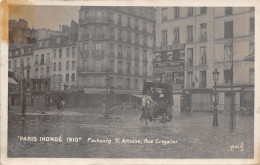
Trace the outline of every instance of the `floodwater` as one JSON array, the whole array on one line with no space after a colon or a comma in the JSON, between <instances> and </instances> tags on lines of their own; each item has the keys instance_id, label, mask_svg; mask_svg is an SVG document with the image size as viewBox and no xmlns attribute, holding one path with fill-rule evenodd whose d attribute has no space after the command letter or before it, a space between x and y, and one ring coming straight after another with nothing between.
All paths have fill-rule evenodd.
<instances>
[{"instance_id":1,"label":"floodwater","mask_svg":"<svg viewBox=\"0 0 260 165\"><path fill-rule=\"evenodd\" d=\"M216 129L212 127L212 121L213 117L211 113L197 112L190 113L176 114L171 122L165 123L158 121L146 124L139 121L140 109L132 109L124 110L120 109L110 112L110 118L104 118L104 111L96 109L89 110L83 109L67 109L63 112L52 111L45 114L35 113L27 113L25 120L21 120L21 116L13 112L9 114L8 135L8 157L38 157L61 158L253 158L254 126L253 116L236 115L236 129L232 131L229 130L229 113L221 113L218 115L219 125ZM53 139L61 137L62 142L57 141L53 141ZM52 136L52 141L48 139Z\"/></svg>"}]
</instances>

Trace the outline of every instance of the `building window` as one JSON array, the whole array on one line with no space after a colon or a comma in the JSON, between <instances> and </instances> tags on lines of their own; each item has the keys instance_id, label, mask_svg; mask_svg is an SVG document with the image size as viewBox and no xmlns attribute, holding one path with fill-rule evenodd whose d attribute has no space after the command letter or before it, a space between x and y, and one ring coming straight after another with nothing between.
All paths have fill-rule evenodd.
<instances>
[{"instance_id":1,"label":"building window","mask_svg":"<svg viewBox=\"0 0 260 165\"><path fill-rule=\"evenodd\" d=\"M11 61L9 61L8 64L8 68L11 69Z\"/></svg>"},{"instance_id":2,"label":"building window","mask_svg":"<svg viewBox=\"0 0 260 165\"><path fill-rule=\"evenodd\" d=\"M127 41L130 42L131 42L131 32L127 31Z\"/></svg>"},{"instance_id":3,"label":"building window","mask_svg":"<svg viewBox=\"0 0 260 165\"><path fill-rule=\"evenodd\" d=\"M69 79L69 74L66 74L66 80L68 83Z\"/></svg>"},{"instance_id":4,"label":"building window","mask_svg":"<svg viewBox=\"0 0 260 165\"><path fill-rule=\"evenodd\" d=\"M114 13L113 12L109 12L109 21L113 23L114 23Z\"/></svg>"},{"instance_id":5,"label":"building window","mask_svg":"<svg viewBox=\"0 0 260 165\"><path fill-rule=\"evenodd\" d=\"M46 62L46 63L50 63L50 53L47 53Z\"/></svg>"},{"instance_id":6,"label":"building window","mask_svg":"<svg viewBox=\"0 0 260 165\"><path fill-rule=\"evenodd\" d=\"M138 44L139 44L139 37L138 33L135 33L135 43Z\"/></svg>"},{"instance_id":7,"label":"building window","mask_svg":"<svg viewBox=\"0 0 260 165\"><path fill-rule=\"evenodd\" d=\"M38 68L35 68L35 78L38 78Z\"/></svg>"},{"instance_id":8,"label":"building window","mask_svg":"<svg viewBox=\"0 0 260 165\"><path fill-rule=\"evenodd\" d=\"M83 46L84 50L87 50L87 43L84 43Z\"/></svg>"},{"instance_id":9,"label":"building window","mask_svg":"<svg viewBox=\"0 0 260 165\"><path fill-rule=\"evenodd\" d=\"M72 47L72 57L75 57L75 47Z\"/></svg>"},{"instance_id":10,"label":"building window","mask_svg":"<svg viewBox=\"0 0 260 165\"><path fill-rule=\"evenodd\" d=\"M250 34L254 34L255 32L255 19L256 18L252 17L250 19L250 28L249 26L250 30Z\"/></svg>"},{"instance_id":11,"label":"building window","mask_svg":"<svg viewBox=\"0 0 260 165\"><path fill-rule=\"evenodd\" d=\"M70 48L68 48L70 47L66 48L66 57L68 58L70 55Z\"/></svg>"},{"instance_id":12,"label":"building window","mask_svg":"<svg viewBox=\"0 0 260 165\"><path fill-rule=\"evenodd\" d=\"M72 73L71 77L71 81L73 81L74 83L75 79L75 73Z\"/></svg>"},{"instance_id":13,"label":"building window","mask_svg":"<svg viewBox=\"0 0 260 165\"><path fill-rule=\"evenodd\" d=\"M139 63L136 62L135 65L135 74L138 75L139 73Z\"/></svg>"},{"instance_id":14,"label":"building window","mask_svg":"<svg viewBox=\"0 0 260 165\"><path fill-rule=\"evenodd\" d=\"M148 36L144 35L143 40L143 46L147 46L147 37Z\"/></svg>"},{"instance_id":15,"label":"building window","mask_svg":"<svg viewBox=\"0 0 260 165\"><path fill-rule=\"evenodd\" d=\"M233 13L233 8L231 7L225 7L225 15L232 15Z\"/></svg>"},{"instance_id":16,"label":"building window","mask_svg":"<svg viewBox=\"0 0 260 165\"><path fill-rule=\"evenodd\" d=\"M112 69L113 71L114 67L114 60L110 60L110 64L108 65L110 65L110 69Z\"/></svg>"},{"instance_id":17,"label":"building window","mask_svg":"<svg viewBox=\"0 0 260 165\"><path fill-rule=\"evenodd\" d=\"M138 29L138 19L135 19L135 28Z\"/></svg>"},{"instance_id":18,"label":"building window","mask_svg":"<svg viewBox=\"0 0 260 165\"><path fill-rule=\"evenodd\" d=\"M200 71L200 86L201 88L205 88L206 86L206 71Z\"/></svg>"},{"instance_id":19,"label":"building window","mask_svg":"<svg viewBox=\"0 0 260 165\"><path fill-rule=\"evenodd\" d=\"M143 75L147 75L147 64L143 64Z\"/></svg>"},{"instance_id":20,"label":"building window","mask_svg":"<svg viewBox=\"0 0 260 165\"><path fill-rule=\"evenodd\" d=\"M200 41L207 41L207 24L205 23L201 24L200 25Z\"/></svg>"},{"instance_id":21,"label":"building window","mask_svg":"<svg viewBox=\"0 0 260 165\"><path fill-rule=\"evenodd\" d=\"M46 68L46 76L49 77L50 75L50 67L48 65Z\"/></svg>"},{"instance_id":22,"label":"building window","mask_svg":"<svg viewBox=\"0 0 260 165\"><path fill-rule=\"evenodd\" d=\"M30 58L27 58L27 66L30 66Z\"/></svg>"},{"instance_id":23,"label":"building window","mask_svg":"<svg viewBox=\"0 0 260 165\"><path fill-rule=\"evenodd\" d=\"M187 51L187 64L185 65L189 66L193 66L193 48L188 48Z\"/></svg>"},{"instance_id":24,"label":"building window","mask_svg":"<svg viewBox=\"0 0 260 165\"><path fill-rule=\"evenodd\" d=\"M130 27L131 27L131 18L129 17L127 17L127 26Z\"/></svg>"},{"instance_id":25,"label":"building window","mask_svg":"<svg viewBox=\"0 0 260 165\"><path fill-rule=\"evenodd\" d=\"M232 49L231 45L230 44L228 45L224 45L224 59L226 60L230 60L232 51L231 49Z\"/></svg>"},{"instance_id":26,"label":"building window","mask_svg":"<svg viewBox=\"0 0 260 165\"><path fill-rule=\"evenodd\" d=\"M75 61L72 61L72 70L75 70Z\"/></svg>"},{"instance_id":27,"label":"building window","mask_svg":"<svg viewBox=\"0 0 260 165\"><path fill-rule=\"evenodd\" d=\"M167 30L163 30L162 33L162 45L167 45Z\"/></svg>"},{"instance_id":28,"label":"building window","mask_svg":"<svg viewBox=\"0 0 260 165\"><path fill-rule=\"evenodd\" d=\"M17 60L14 60L14 68L17 68Z\"/></svg>"},{"instance_id":29,"label":"building window","mask_svg":"<svg viewBox=\"0 0 260 165\"><path fill-rule=\"evenodd\" d=\"M44 78L44 68L42 66L41 71L41 78Z\"/></svg>"},{"instance_id":30,"label":"building window","mask_svg":"<svg viewBox=\"0 0 260 165\"><path fill-rule=\"evenodd\" d=\"M250 84L254 84L254 69L250 68L249 71L249 82Z\"/></svg>"},{"instance_id":31,"label":"building window","mask_svg":"<svg viewBox=\"0 0 260 165\"><path fill-rule=\"evenodd\" d=\"M127 78L126 87L128 89L132 88L131 87L131 79L129 78Z\"/></svg>"},{"instance_id":32,"label":"building window","mask_svg":"<svg viewBox=\"0 0 260 165\"><path fill-rule=\"evenodd\" d=\"M120 13L118 16L118 25L122 25L122 15Z\"/></svg>"},{"instance_id":33,"label":"building window","mask_svg":"<svg viewBox=\"0 0 260 165\"><path fill-rule=\"evenodd\" d=\"M131 63L129 62L127 62L127 73L130 74L131 74Z\"/></svg>"},{"instance_id":34,"label":"building window","mask_svg":"<svg viewBox=\"0 0 260 165\"><path fill-rule=\"evenodd\" d=\"M167 8L162 8L162 21L167 21Z\"/></svg>"},{"instance_id":35,"label":"building window","mask_svg":"<svg viewBox=\"0 0 260 165\"><path fill-rule=\"evenodd\" d=\"M188 72L187 75L187 88L191 88L193 85L192 86L193 82L193 72Z\"/></svg>"},{"instance_id":36,"label":"building window","mask_svg":"<svg viewBox=\"0 0 260 165\"><path fill-rule=\"evenodd\" d=\"M122 30L120 29L118 29L118 39L119 41L123 41L123 37Z\"/></svg>"},{"instance_id":37,"label":"building window","mask_svg":"<svg viewBox=\"0 0 260 165\"><path fill-rule=\"evenodd\" d=\"M35 58L35 64L39 64L39 55L36 55Z\"/></svg>"},{"instance_id":38,"label":"building window","mask_svg":"<svg viewBox=\"0 0 260 165\"><path fill-rule=\"evenodd\" d=\"M193 42L193 26L191 25L189 26L187 26L187 43L189 43Z\"/></svg>"},{"instance_id":39,"label":"building window","mask_svg":"<svg viewBox=\"0 0 260 165\"><path fill-rule=\"evenodd\" d=\"M180 7L174 7L174 18L177 19L180 17Z\"/></svg>"},{"instance_id":40,"label":"building window","mask_svg":"<svg viewBox=\"0 0 260 165\"><path fill-rule=\"evenodd\" d=\"M139 88L138 85L138 79L135 79L134 82L134 89L138 89Z\"/></svg>"},{"instance_id":41,"label":"building window","mask_svg":"<svg viewBox=\"0 0 260 165\"><path fill-rule=\"evenodd\" d=\"M41 54L41 57L40 64L44 64L44 54Z\"/></svg>"},{"instance_id":42,"label":"building window","mask_svg":"<svg viewBox=\"0 0 260 165\"><path fill-rule=\"evenodd\" d=\"M200 14L206 14L207 12L207 7L200 7Z\"/></svg>"},{"instance_id":43,"label":"building window","mask_svg":"<svg viewBox=\"0 0 260 165\"><path fill-rule=\"evenodd\" d=\"M173 44L178 44L179 42L179 28L175 28L173 31Z\"/></svg>"},{"instance_id":44,"label":"building window","mask_svg":"<svg viewBox=\"0 0 260 165\"><path fill-rule=\"evenodd\" d=\"M53 71L56 71L56 62L54 62L53 65Z\"/></svg>"},{"instance_id":45,"label":"building window","mask_svg":"<svg viewBox=\"0 0 260 165\"><path fill-rule=\"evenodd\" d=\"M233 21L229 21L231 22L225 22L224 27L224 38L232 38L233 36Z\"/></svg>"},{"instance_id":46,"label":"building window","mask_svg":"<svg viewBox=\"0 0 260 165\"><path fill-rule=\"evenodd\" d=\"M54 49L54 57L52 58L56 59L56 49Z\"/></svg>"},{"instance_id":47,"label":"building window","mask_svg":"<svg viewBox=\"0 0 260 165\"><path fill-rule=\"evenodd\" d=\"M59 49L59 58L62 58L62 49Z\"/></svg>"},{"instance_id":48,"label":"building window","mask_svg":"<svg viewBox=\"0 0 260 165\"><path fill-rule=\"evenodd\" d=\"M82 64L84 68L87 66L87 61L88 60L84 59Z\"/></svg>"},{"instance_id":49,"label":"building window","mask_svg":"<svg viewBox=\"0 0 260 165\"><path fill-rule=\"evenodd\" d=\"M147 27L146 22L143 22L143 31L147 32L145 31L147 31Z\"/></svg>"},{"instance_id":50,"label":"building window","mask_svg":"<svg viewBox=\"0 0 260 165\"><path fill-rule=\"evenodd\" d=\"M122 73L122 61L118 61L118 72L121 73Z\"/></svg>"},{"instance_id":51,"label":"building window","mask_svg":"<svg viewBox=\"0 0 260 165\"><path fill-rule=\"evenodd\" d=\"M226 83L226 84L231 82L231 70L224 70L224 83Z\"/></svg>"},{"instance_id":52,"label":"building window","mask_svg":"<svg viewBox=\"0 0 260 165\"><path fill-rule=\"evenodd\" d=\"M206 65L207 63L207 58L206 47L200 47L200 64L202 65Z\"/></svg>"},{"instance_id":53,"label":"building window","mask_svg":"<svg viewBox=\"0 0 260 165\"><path fill-rule=\"evenodd\" d=\"M255 46L254 42L250 42L249 45L249 55L254 55L254 52Z\"/></svg>"},{"instance_id":54,"label":"building window","mask_svg":"<svg viewBox=\"0 0 260 165\"><path fill-rule=\"evenodd\" d=\"M67 61L66 64L66 70L69 70L69 61Z\"/></svg>"},{"instance_id":55,"label":"building window","mask_svg":"<svg viewBox=\"0 0 260 165\"><path fill-rule=\"evenodd\" d=\"M63 63L59 62L58 70L61 71L62 65L62 64Z\"/></svg>"},{"instance_id":56,"label":"building window","mask_svg":"<svg viewBox=\"0 0 260 165\"><path fill-rule=\"evenodd\" d=\"M117 83L120 87L122 83L122 78L118 77L117 78Z\"/></svg>"},{"instance_id":57,"label":"building window","mask_svg":"<svg viewBox=\"0 0 260 165\"><path fill-rule=\"evenodd\" d=\"M187 16L193 16L193 7L187 7Z\"/></svg>"}]
</instances>

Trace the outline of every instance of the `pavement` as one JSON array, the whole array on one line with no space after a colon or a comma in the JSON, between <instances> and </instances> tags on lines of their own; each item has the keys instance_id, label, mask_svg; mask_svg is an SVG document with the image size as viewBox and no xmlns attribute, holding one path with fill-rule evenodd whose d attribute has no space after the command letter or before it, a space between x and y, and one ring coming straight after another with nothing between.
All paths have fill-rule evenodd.
<instances>
[{"instance_id":1,"label":"pavement","mask_svg":"<svg viewBox=\"0 0 260 165\"><path fill-rule=\"evenodd\" d=\"M211 113L198 112L188 113L175 113L172 121L167 123L163 123L158 120L156 122L147 124L139 122L139 117L141 113L139 108L115 109L110 112L110 118L104 118L104 111L101 107L93 109L85 108L65 108L64 112L59 112L54 108L50 108L43 114L38 110L32 109L28 110L24 119L21 118L18 107L13 107L9 114L8 129L8 157L41 157L60 158L64 157L69 158L253 158L254 152L254 116L235 114L235 128L232 132L229 128L229 114L224 112L218 115L219 127L212 127L212 121L213 117ZM61 138L63 142L55 141L46 141L46 137ZM38 141L32 141L35 137ZM39 140L44 137L45 140Z\"/></svg>"}]
</instances>

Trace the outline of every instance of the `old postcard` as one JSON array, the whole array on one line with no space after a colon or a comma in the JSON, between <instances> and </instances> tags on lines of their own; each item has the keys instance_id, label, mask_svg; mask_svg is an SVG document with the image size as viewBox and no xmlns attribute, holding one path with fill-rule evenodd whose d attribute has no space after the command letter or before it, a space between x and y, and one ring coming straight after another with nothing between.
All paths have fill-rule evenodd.
<instances>
[{"instance_id":1,"label":"old postcard","mask_svg":"<svg viewBox=\"0 0 260 165\"><path fill-rule=\"evenodd\" d=\"M118 1L38 1L2 1L1 6L1 122L1 164L15 164L216 164L259 164L259 89L257 76L259 72L257 53L260 49L256 46L259 41L259 2L255 0L249 2L245 0L237 1Z\"/></svg>"}]
</instances>

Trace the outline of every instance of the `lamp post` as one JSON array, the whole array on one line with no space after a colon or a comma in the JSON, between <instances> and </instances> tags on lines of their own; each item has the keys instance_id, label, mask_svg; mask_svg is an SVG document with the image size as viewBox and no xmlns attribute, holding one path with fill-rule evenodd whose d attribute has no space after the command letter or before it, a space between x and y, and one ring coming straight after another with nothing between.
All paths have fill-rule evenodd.
<instances>
[{"instance_id":1,"label":"lamp post","mask_svg":"<svg viewBox=\"0 0 260 165\"><path fill-rule=\"evenodd\" d=\"M217 99L216 101L217 96L216 87L216 83L219 77L220 72L216 71L218 70L216 68L215 71L212 72L213 75L214 85L215 83L214 88L214 101L213 106L214 110L213 119L213 124L211 125L215 126L218 126L218 121L217 106Z\"/></svg>"},{"instance_id":2,"label":"lamp post","mask_svg":"<svg viewBox=\"0 0 260 165\"><path fill-rule=\"evenodd\" d=\"M106 100L105 109L105 113L104 117L107 118L109 117L108 108L109 99L108 96L109 90L108 92L110 78L109 78L107 74L105 79L106 91Z\"/></svg>"}]
</instances>

